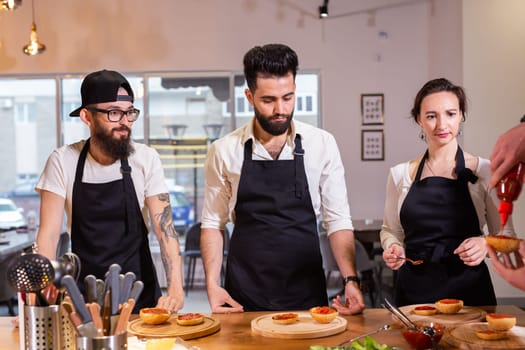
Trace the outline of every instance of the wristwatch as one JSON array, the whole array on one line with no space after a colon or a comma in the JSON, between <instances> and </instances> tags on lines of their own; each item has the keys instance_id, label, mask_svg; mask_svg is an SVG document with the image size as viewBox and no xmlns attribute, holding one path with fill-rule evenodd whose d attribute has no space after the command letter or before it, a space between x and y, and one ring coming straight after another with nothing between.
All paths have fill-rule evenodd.
<instances>
[{"instance_id":1,"label":"wristwatch","mask_svg":"<svg viewBox=\"0 0 525 350\"><path fill-rule=\"evenodd\" d=\"M347 283L351 281L356 282L359 287L360 285L360 281L359 277L354 275L350 275L343 278L343 286L346 286Z\"/></svg>"}]
</instances>

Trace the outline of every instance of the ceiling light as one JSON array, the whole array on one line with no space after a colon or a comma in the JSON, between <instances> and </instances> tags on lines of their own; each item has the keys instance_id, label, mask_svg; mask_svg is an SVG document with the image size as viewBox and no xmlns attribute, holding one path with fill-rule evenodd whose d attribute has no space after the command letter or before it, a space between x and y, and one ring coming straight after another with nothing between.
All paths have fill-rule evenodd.
<instances>
[{"instance_id":1,"label":"ceiling light","mask_svg":"<svg viewBox=\"0 0 525 350\"><path fill-rule=\"evenodd\" d=\"M319 18L324 18L328 17L328 4L329 0L324 0L323 5L319 6Z\"/></svg>"},{"instance_id":2,"label":"ceiling light","mask_svg":"<svg viewBox=\"0 0 525 350\"><path fill-rule=\"evenodd\" d=\"M25 54L33 56L34 55L40 54L44 52L46 48L46 46L38 41L37 29L35 21L34 2L34 0L32 0L32 24L29 43L27 44L23 47L23 51Z\"/></svg>"},{"instance_id":3,"label":"ceiling light","mask_svg":"<svg viewBox=\"0 0 525 350\"><path fill-rule=\"evenodd\" d=\"M22 4L22 0L0 0L0 9L4 9L7 10L12 11L18 8Z\"/></svg>"}]
</instances>

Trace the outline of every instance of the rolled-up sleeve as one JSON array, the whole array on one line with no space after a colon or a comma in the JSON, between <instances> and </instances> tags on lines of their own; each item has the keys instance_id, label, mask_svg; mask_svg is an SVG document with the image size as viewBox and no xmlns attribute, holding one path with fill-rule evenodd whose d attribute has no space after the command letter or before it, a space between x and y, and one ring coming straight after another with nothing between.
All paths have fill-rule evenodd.
<instances>
[{"instance_id":1,"label":"rolled-up sleeve","mask_svg":"<svg viewBox=\"0 0 525 350\"><path fill-rule=\"evenodd\" d=\"M345 172L337 144L334 137L327 133L323 135L324 139L323 144L319 147L324 156L314 161L319 162L319 159L325 159L324 166L321 171L319 179L320 210L322 215L323 222L328 235L340 230L353 230L348 199L345 177ZM313 197L314 206L316 201L316 191L310 187L310 192ZM312 170L309 174L313 173Z\"/></svg>"}]
</instances>

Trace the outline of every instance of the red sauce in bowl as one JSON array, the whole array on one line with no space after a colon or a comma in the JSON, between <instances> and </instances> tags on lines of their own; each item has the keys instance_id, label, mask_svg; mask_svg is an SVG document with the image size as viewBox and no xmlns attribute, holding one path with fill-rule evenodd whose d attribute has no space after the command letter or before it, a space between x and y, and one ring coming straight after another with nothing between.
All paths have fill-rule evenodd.
<instances>
[{"instance_id":1,"label":"red sauce in bowl","mask_svg":"<svg viewBox=\"0 0 525 350\"><path fill-rule=\"evenodd\" d=\"M432 342L429 336L420 331L405 329L402 332L405 339L414 350L432 349ZM429 324L426 326L432 326L435 331L434 337L436 344L440 341L443 335L444 327L440 324ZM424 324L418 324L419 328L425 326Z\"/></svg>"}]
</instances>

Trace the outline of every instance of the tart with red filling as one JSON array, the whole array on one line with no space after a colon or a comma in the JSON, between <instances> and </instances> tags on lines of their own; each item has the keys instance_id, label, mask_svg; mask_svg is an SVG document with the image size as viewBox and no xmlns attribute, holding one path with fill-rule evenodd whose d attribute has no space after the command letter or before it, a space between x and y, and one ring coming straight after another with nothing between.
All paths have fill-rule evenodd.
<instances>
[{"instance_id":1,"label":"tart with red filling","mask_svg":"<svg viewBox=\"0 0 525 350\"><path fill-rule=\"evenodd\" d=\"M181 314L176 317L177 324L184 326L189 326L196 325L200 324L204 322L204 317L202 314L198 313L188 313L184 314Z\"/></svg>"},{"instance_id":2,"label":"tart with red filling","mask_svg":"<svg viewBox=\"0 0 525 350\"><path fill-rule=\"evenodd\" d=\"M320 323L329 323L333 321L338 315L338 311L330 307L326 306L321 306L319 307L314 307L309 310L310 314L314 320L315 320Z\"/></svg>"}]
</instances>

